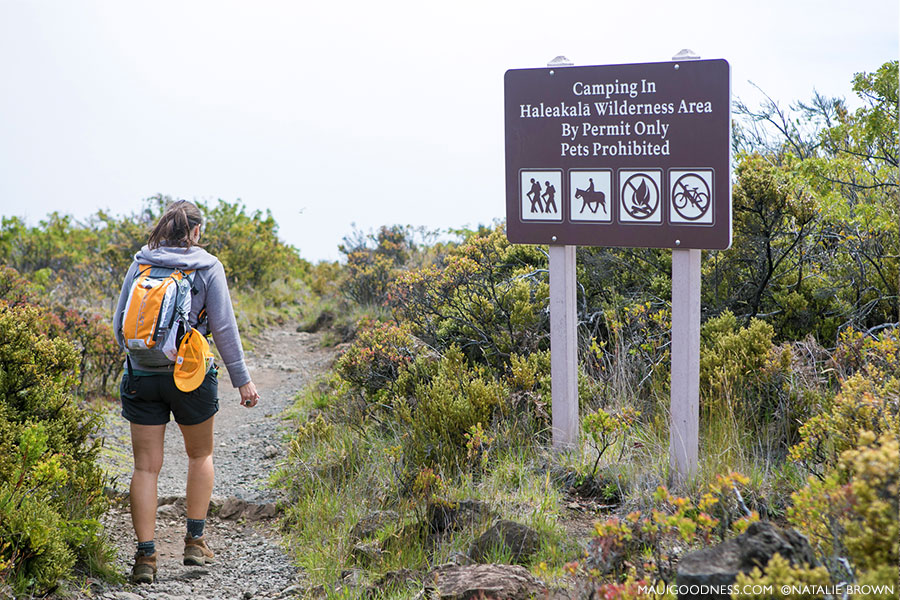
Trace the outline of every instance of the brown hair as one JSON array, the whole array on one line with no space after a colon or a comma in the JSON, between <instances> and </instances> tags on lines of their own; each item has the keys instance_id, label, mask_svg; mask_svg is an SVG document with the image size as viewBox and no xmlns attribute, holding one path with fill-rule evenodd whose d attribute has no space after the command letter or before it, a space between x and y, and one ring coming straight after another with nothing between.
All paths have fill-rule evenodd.
<instances>
[{"instance_id":1,"label":"brown hair","mask_svg":"<svg viewBox=\"0 0 900 600\"><path fill-rule=\"evenodd\" d=\"M202 215L199 209L192 203L185 200L178 200L168 205L164 213L150 233L148 244L150 249L155 249L161 246L176 246L189 248L195 244L191 238L191 232L194 227L203 223Z\"/></svg>"}]
</instances>

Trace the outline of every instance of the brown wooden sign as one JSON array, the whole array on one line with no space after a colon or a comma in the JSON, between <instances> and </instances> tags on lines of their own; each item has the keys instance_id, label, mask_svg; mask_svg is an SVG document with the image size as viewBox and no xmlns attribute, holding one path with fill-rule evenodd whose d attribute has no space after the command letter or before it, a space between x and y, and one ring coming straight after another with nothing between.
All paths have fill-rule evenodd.
<instances>
[{"instance_id":1,"label":"brown wooden sign","mask_svg":"<svg viewBox=\"0 0 900 600\"><path fill-rule=\"evenodd\" d=\"M508 70L505 76L507 235L513 243L708 249L725 249L731 244L730 123L730 66L725 60L689 60L678 62Z\"/></svg>"}]
</instances>

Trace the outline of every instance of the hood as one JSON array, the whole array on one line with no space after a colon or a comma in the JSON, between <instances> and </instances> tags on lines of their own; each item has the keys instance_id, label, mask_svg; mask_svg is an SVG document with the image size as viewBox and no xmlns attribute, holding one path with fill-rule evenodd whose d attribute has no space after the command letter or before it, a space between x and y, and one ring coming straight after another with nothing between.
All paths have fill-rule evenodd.
<instances>
[{"instance_id":1,"label":"hood","mask_svg":"<svg viewBox=\"0 0 900 600\"><path fill-rule=\"evenodd\" d=\"M202 248L195 246L189 248L162 246L151 250L146 244L135 256L135 261L142 264L150 264L156 266L194 270L207 269L216 264L217 258Z\"/></svg>"}]
</instances>

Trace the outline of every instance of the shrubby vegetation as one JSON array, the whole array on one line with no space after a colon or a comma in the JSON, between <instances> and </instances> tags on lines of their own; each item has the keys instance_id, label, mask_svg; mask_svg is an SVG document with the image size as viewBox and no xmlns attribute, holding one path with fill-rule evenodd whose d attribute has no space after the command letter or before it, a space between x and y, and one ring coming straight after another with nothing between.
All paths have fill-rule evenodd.
<instances>
[{"instance_id":1,"label":"shrubby vegetation","mask_svg":"<svg viewBox=\"0 0 900 600\"><path fill-rule=\"evenodd\" d=\"M701 477L675 493L667 490L670 296L670 253L661 250L578 248L579 387L584 435L580 453L548 453L550 412L547 249L507 243L502 225L455 233L457 239L438 243L417 242L410 228L389 227L344 241L345 265L314 269L315 288L325 295L307 319L332 329L327 342L344 344L333 373L300 394L294 416L298 430L289 460L275 479L290 497L285 529L303 551L297 557L318 584L334 584L344 566L357 565L373 578L404 567L422 572L460 552L496 517L510 518L538 529L544 539L537 552L524 558L498 549L492 560L523 562L540 576L562 582L577 578L582 591L606 598L635 598L639 583L671 582L682 553L731 537L759 518L795 527L809 538L822 566L805 571L777 561L747 580L847 582L895 581L898 556L896 521L900 298L898 294L897 61L853 80L864 106L851 112L842 101L819 97L786 110L770 101L755 109L738 103L735 134L734 243L730 250L704 253L701 352ZM562 532L563 504L573 501L606 508L585 551ZM493 511L450 530L435 525L435 516L474 502L485 502ZM351 531L357 523L380 510L395 511L399 518L377 528L365 553Z\"/></svg>"},{"instance_id":2,"label":"shrubby vegetation","mask_svg":"<svg viewBox=\"0 0 900 600\"><path fill-rule=\"evenodd\" d=\"M78 561L92 570L103 570L111 557L100 536L99 518L105 510L102 473L96 463L98 445L89 438L97 423L97 416L78 407L71 393L78 373L79 355L75 347L64 338L50 335L59 325L53 314L35 305L12 305L0 299L0 472L0 575L17 594L53 589Z\"/></svg>"}]
</instances>

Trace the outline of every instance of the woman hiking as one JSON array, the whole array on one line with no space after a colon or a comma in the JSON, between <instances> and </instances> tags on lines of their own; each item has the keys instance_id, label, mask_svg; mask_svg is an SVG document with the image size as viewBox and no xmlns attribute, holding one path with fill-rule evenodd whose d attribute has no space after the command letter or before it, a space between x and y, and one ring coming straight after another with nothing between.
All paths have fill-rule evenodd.
<instances>
[{"instance_id":1,"label":"woman hiking","mask_svg":"<svg viewBox=\"0 0 900 600\"><path fill-rule=\"evenodd\" d=\"M179 200L169 205L149 235L148 243L136 255L124 279L113 323L117 341L126 352L126 369L120 387L122 416L130 422L134 467L130 488L130 503L133 526L137 537L137 549L131 578L133 583L152 583L155 579L158 555L154 543L157 503L157 481L163 462L165 430L171 414L181 429L189 461L186 486L187 514L184 565L203 565L215 557L204 538L204 527L214 481L213 450L213 423L218 407L217 367L212 361L204 335L211 334L234 387L239 388L242 405L249 408L257 405L259 396L244 361L243 351L222 263L199 245L203 220L199 209L190 202ZM158 281L169 278L176 282L182 277L182 297L187 295L191 310L179 313L195 342L199 340L207 349L187 382L179 378L175 362L187 364L180 354L174 361L150 359L139 350L144 340L132 341L133 309L131 300L136 292L145 293Z\"/></svg>"}]
</instances>

